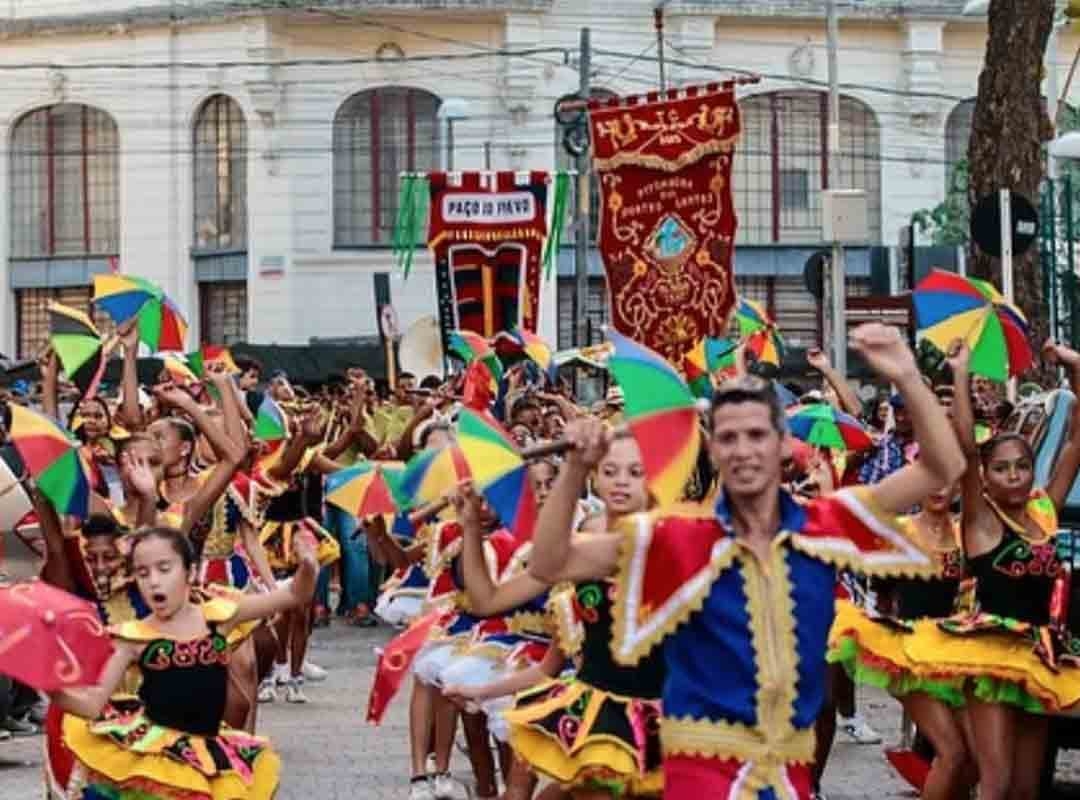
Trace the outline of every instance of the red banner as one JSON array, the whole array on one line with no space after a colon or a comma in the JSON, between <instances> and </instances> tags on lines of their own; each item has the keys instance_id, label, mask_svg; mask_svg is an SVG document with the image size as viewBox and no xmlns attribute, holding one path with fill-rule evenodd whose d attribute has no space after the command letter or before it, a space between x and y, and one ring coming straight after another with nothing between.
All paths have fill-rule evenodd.
<instances>
[{"instance_id":1,"label":"red banner","mask_svg":"<svg viewBox=\"0 0 1080 800\"><path fill-rule=\"evenodd\" d=\"M602 198L599 246L605 263L611 317L615 330L653 348L677 365L704 335L724 336L735 300L732 260L737 221L731 193L731 169L741 124L732 86L713 85L645 96L597 102L589 105L594 166L599 176Z\"/></svg>"},{"instance_id":2,"label":"red banner","mask_svg":"<svg viewBox=\"0 0 1080 800\"><path fill-rule=\"evenodd\" d=\"M486 337L517 327L536 332L538 321L542 247L547 233L546 208L549 177L547 172L467 172L463 173L430 173L429 182L431 203L428 244L435 257L440 316L444 339L452 329L469 330Z\"/></svg>"}]
</instances>

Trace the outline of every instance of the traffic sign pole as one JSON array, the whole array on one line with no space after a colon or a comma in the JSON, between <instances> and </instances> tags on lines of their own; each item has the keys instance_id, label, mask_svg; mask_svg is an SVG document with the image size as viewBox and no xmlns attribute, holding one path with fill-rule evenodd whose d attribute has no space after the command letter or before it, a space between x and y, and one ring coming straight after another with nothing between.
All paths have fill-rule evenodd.
<instances>
[{"instance_id":1,"label":"traffic sign pole","mask_svg":"<svg viewBox=\"0 0 1080 800\"><path fill-rule=\"evenodd\" d=\"M1002 189L999 194L1000 200L1000 227L1001 249L1002 286L1004 297L1010 304L1014 304L1014 279L1012 205L1011 200L1012 194L1009 189ZM1010 402L1015 402L1017 394L1017 382L1015 377L1009 380L1007 386L1007 394Z\"/></svg>"}]
</instances>

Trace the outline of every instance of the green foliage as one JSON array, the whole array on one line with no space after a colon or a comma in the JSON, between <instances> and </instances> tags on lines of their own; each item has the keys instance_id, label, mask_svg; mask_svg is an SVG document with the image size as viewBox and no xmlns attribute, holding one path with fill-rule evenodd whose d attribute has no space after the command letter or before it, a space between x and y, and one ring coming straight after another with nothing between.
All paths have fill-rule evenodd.
<instances>
[{"instance_id":1,"label":"green foliage","mask_svg":"<svg viewBox=\"0 0 1080 800\"><path fill-rule=\"evenodd\" d=\"M932 209L921 209L912 214L912 223L920 233L929 234L933 244L939 246L951 246L964 245L968 242L970 225L970 210L968 202L969 168L967 159L962 159L954 165L950 175L945 199Z\"/></svg>"}]
</instances>

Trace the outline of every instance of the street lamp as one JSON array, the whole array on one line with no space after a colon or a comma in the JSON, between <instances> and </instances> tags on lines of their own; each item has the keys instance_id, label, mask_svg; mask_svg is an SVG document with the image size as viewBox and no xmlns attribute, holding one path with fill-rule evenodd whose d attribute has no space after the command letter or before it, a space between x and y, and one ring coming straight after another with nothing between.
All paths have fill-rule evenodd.
<instances>
[{"instance_id":1,"label":"street lamp","mask_svg":"<svg viewBox=\"0 0 1080 800\"><path fill-rule=\"evenodd\" d=\"M442 103L438 111L438 117L446 121L447 136L446 155L446 171L454 171L454 125L455 121L467 119L469 115L469 109L467 101L461 98L447 98Z\"/></svg>"}]
</instances>

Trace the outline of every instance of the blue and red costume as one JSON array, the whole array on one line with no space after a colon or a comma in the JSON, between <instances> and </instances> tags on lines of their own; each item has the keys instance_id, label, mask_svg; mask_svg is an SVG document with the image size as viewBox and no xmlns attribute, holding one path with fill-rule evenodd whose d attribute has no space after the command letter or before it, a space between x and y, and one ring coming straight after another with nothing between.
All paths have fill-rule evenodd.
<instances>
[{"instance_id":1,"label":"blue and red costume","mask_svg":"<svg viewBox=\"0 0 1080 800\"><path fill-rule=\"evenodd\" d=\"M935 562L907 538L892 517L874 510L871 488L848 489L801 506L785 493L779 493L780 523L765 561L736 538L728 504L722 492L714 505L685 506L630 518L618 569L612 649L616 661L631 666L662 643L667 672L662 696L665 799L696 800L701 797L735 800L811 797L815 722L824 703L827 640L834 614L834 588L839 568L877 576L916 576L932 574Z\"/></svg>"}]
</instances>

